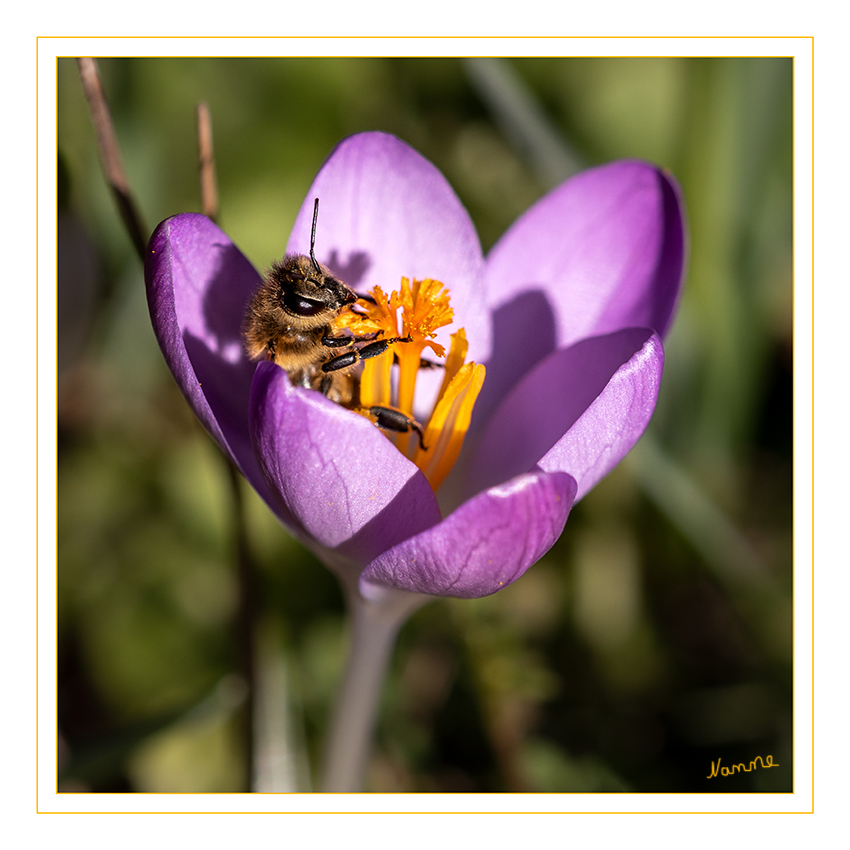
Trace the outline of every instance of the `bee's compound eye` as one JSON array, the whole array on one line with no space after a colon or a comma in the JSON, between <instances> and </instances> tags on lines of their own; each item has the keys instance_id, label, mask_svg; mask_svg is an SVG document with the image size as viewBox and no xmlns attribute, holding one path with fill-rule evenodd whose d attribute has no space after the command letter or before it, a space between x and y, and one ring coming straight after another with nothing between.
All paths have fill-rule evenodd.
<instances>
[{"instance_id":1,"label":"bee's compound eye","mask_svg":"<svg viewBox=\"0 0 850 850\"><path fill-rule=\"evenodd\" d=\"M284 307L292 313L299 316L308 317L316 316L327 309L325 302L306 298L296 293L290 289L284 289L281 299Z\"/></svg>"}]
</instances>

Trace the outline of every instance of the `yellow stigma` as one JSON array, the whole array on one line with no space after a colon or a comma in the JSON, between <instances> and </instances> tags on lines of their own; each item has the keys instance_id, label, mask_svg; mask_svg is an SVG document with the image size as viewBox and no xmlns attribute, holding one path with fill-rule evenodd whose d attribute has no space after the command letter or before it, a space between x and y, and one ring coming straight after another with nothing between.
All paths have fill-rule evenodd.
<instances>
[{"instance_id":1,"label":"yellow stigma","mask_svg":"<svg viewBox=\"0 0 850 850\"><path fill-rule=\"evenodd\" d=\"M375 303L360 302L358 306L363 312L344 311L335 324L337 329L348 328L358 335L377 334L383 338L397 337L410 338L411 342L395 343L381 356L366 360L360 379L360 406L366 409L375 405L394 407L414 419L413 405L418 374L423 366L423 352L429 348L425 362L444 369L443 381L430 416L422 422L424 450L416 434L398 434L393 437L398 448L420 467L435 492L455 464L470 423L472 411L484 380L484 365L464 362L468 346L463 328L452 334L448 357L443 346L434 341L437 329L451 324L453 320L449 291L441 282L431 279L412 281L403 276L399 290L388 296L377 286L370 293ZM392 380L394 356L397 360L397 381Z\"/></svg>"}]
</instances>

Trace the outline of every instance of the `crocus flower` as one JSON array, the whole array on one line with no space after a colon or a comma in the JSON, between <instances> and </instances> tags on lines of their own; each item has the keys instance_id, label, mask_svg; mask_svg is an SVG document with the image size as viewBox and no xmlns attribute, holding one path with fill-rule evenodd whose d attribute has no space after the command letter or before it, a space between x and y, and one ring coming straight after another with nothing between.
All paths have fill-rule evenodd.
<instances>
[{"instance_id":1,"label":"crocus flower","mask_svg":"<svg viewBox=\"0 0 850 850\"><path fill-rule=\"evenodd\" d=\"M427 340L456 353L461 346L451 336L464 329L467 371L478 383L460 401L453 420L455 453L442 465L440 486L373 423L313 390L293 386L285 372L271 361L251 362L245 352L241 333L246 308L262 278L215 223L198 214L180 214L161 223L150 240L145 273L153 325L169 367L201 422L284 524L365 599L397 591L474 598L493 593L515 581L550 548L562 532L571 507L624 457L644 431L655 407L663 366L662 338L674 315L684 264L684 224L679 189L670 175L643 161L620 161L582 172L551 191L513 224L485 259L472 221L442 174L410 146L385 133L364 133L341 141L324 164L305 199L286 247L287 252L309 253L314 198L322 199L315 246L316 258L358 293L396 290L403 276L411 287L438 280L449 294L454 323L434 329ZM443 374L433 368L420 376L413 413L424 420Z\"/></svg>"}]
</instances>

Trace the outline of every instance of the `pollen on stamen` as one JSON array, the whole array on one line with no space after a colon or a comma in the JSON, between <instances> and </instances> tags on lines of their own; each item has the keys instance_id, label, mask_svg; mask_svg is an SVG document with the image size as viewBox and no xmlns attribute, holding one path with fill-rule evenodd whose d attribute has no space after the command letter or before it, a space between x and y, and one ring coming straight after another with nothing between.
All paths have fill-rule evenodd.
<instances>
[{"instance_id":1,"label":"pollen on stamen","mask_svg":"<svg viewBox=\"0 0 850 850\"><path fill-rule=\"evenodd\" d=\"M392 438L399 449L418 465L436 491L454 465L469 426L472 410L484 380L485 368L482 364L464 363L468 345L463 328L452 334L449 353L435 339L437 330L453 322L449 290L439 281L402 278L399 289L388 296L377 286L370 293L375 303L358 305L362 312L341 315L338 327L348 327L358 334L375 333L386 338L397 337L409 338L409 342L394 344L388 352L365 362L360 379L360 404L365 411L376 405L393 407L413 419L416 384L425 348L430 349L428 360L444 368L443 380L430 415L419 424L424 434L421 441L415 433L394 434ZM397 378L393 383L393 364Z\"/></svg>"}]
</instances>

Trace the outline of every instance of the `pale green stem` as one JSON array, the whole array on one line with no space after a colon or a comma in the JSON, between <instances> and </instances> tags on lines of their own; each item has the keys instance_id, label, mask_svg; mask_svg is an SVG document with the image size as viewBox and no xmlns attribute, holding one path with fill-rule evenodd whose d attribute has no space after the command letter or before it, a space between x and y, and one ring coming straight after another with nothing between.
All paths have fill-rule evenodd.
<instances>
[{"instance_id":1,"label":"pale green stem","mask_svg":"<svg viewBox=\"0 0 850 850\"><path fill-rule=\"evenodd\" d=\"M366 600L356 591L349 594L350 637L349 654L340 691L337 698L325 755L322 790L326 792L359 792L362 788L371 748L380 697L391 654L399 629L414 610L426 602L431 597L391 591L374 600Z\"/></svg>"},{"instance_id":2,"label":"pale green stem","mask_svg":"<svg viewBox=\"0 0 850 850\"><path fill-rule=\"evenodd\" d=\"M581 158L562 135L532 90L508 60L502 58L476 57L462 60L470 83L484 103L490 110L496 123L521 157L525 159L545 188L553 187L580 170L584 165Z\"/></svg>"}]
</instances>

